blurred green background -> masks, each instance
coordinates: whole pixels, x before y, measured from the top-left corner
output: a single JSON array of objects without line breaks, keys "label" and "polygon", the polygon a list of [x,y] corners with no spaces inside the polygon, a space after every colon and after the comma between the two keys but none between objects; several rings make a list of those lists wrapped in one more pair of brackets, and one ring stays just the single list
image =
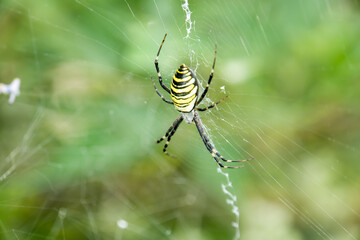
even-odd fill
[{"label": "blurred green background", "polygon": [[183,123],[173,138],[168,149],[177,159],[165,156],[155,140],[162,136],[178,115],[174,107],[164,103],[155,93],[149,76],[156,77],[154,59],[164,34],[169,33],[158,61],[165,83],[169,86],[174,71],[183,63],[195,70],[204,87],[210,72],[215,43],[219,47],[214,76],[206,103],[210,104],[229,94],[229,98],[215,109],[200,114],[211,139],[219,151],[229,159],[256,157],[241,169],[227,170],[233,187],[227,189],[236,195],[240,214],[239,227],[242,239],[360,239],[360,147],[360,2],[355,0],[190,1],[192,28],[190,38],[186,39],[185,13],[182,8],[183,1],[94,1],[25,1],[1,0],[0,5],[0,82],[9,83],[18,76],[22,81],[21,94],[12,105],[7,104],[8,96],[0,95],[0,239],[236,239],[236,229],[231,225],[236,219],[221,186],[227,183],[225,177],[217,172],[217,165],[205,148],[194,126]]}]

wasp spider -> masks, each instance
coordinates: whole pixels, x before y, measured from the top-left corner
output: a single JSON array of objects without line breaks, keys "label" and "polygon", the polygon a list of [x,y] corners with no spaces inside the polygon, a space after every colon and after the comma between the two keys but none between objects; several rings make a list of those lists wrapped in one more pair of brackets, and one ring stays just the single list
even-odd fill
[{"label": "wasp spider", "polygon": [[251,158],[240,160],[227,160],[219,153],[211,143],[204,129],[203,125],[199,116],[198,111],[205,111],[214,107],[228,97],[227,95],[219,101],[207,107],[203,108],[197,107],[202,101],[206,95],[213,76],[216,58],[216,45],[215,48],[215,54],[213,64],[207,84],[199,98],[199,85],[198,80],[192,70],[184,64],[180,65],[173,77],[170,89],[163,84],[158,63],[158,58],[167,34],[165,34],[164,38],[159,48],[155,61],[155,66],[160,84],[163,89],[171,95],[171,101],[166,99],[159,91],[156,86],[153,78],[151,77],[156,92],[162,99],[162,100],[169,104],[173,104],[177,110],[181,113],[177,119],[173,123],[162,138],[156,141],[159,143],[166,139],[166,142],[162,151],[166,154],[169,155],[166,150],[172,137],[183,120],[187,123],[192,123],[194,122],[203,141],[206,147],[219,166],[223,168],[240,168],[244,166],[229,166],[223,165],[219,159],[220,159],[224,162],[243,162],[253,159]]}]

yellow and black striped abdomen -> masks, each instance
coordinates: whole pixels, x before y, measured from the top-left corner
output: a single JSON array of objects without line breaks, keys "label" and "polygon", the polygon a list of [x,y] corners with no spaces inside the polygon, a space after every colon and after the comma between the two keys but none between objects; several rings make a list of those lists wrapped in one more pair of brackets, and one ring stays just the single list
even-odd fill
[{"label": "yellow and black striped abdomen", "polygon": [[196,77],[192,71],[184,64],[182,64],[174,75],[171,85],[171,97],[176,109],[181,112],[186,112],[184,113],[190,112],[194,109],[196,101],[197,101],[199,88],[198,83]]}]

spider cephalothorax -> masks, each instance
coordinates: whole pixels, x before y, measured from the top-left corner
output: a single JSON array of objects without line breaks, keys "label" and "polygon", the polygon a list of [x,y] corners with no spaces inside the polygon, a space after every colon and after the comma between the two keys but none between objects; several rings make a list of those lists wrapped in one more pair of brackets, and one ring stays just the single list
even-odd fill
[{"label": "spider cephalothorax", "polygon": [[159,49],[155,61],[155,66],[158,76],[159,82],[163,89],[168,92],[171,96],[172,101],[166,99],[158,90],[153,79],[151,77],[155,89],[157,93],[166,103],[173,104],[177,110],[181,113],[177,119],[173,123],[164,136],[156,141],[159,143],[167,138],[163,151],[163,152],[169,155],[166,150],[167,147],[172,137],[183,120],[188,123],[192,123],[194,122],[203,141],[206,147],[220,167],[225,168],[240,168],[244,166],[227,166],[222,164],[219,158],[225,162],[243,162],[253,159],[251,158],[240,160],[227,160],[219,153],[211,143],[205,132],[203,125],[199,116],[198,111],[205,111],[215,106],[228,97],[226,96],[216,103],[204,108],[199,108],[197,107],[205,97],[213,76],[216,59],[216,45],[215,48],[215,54],[213,64],[207,84],[201,96],[199,98],[199,84],[195,74],[190,68],[183,64],[179,67],[173,77],[170,89],[163,84],[158,64],[158,58],[162,47],[167,35],[166,33]]}]

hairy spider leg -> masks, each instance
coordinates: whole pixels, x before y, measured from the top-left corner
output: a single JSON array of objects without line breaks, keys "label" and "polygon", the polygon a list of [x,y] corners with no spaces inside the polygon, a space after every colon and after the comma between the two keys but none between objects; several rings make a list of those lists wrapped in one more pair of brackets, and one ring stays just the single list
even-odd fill
[{"label": "hairy spider leg", "polygon": [[157,55],[155,59],[155,66],[157,73],[159,81],[160,84],[163,89],[169,93],[170,93],[170,89],[165,85],[164,85],[162,81],[162,77],[159,69],[158,62],[159,55],[162,47],[166,38],[167,34],[166,33],[161,44],[158,51]]},{"label": "hairy spider leg", "polygon": [[205,111],[212,108],[216,106],[227,98],[228,98],[228,95],[226,95],[226,96],[217,102],[208,106],[204,108],[197,108],[194,110],[201,111]]},{"label": "hairy spider leg", "polygon": [[198,100],[196,105],[200,104],[202,100],[203,100],[206,95],[208,90],[213,77],[214,70],[216,59],[217,47],[215,44],[215,52],[214,59],[212,67],[208,81],[206,86],[202,94]]},{"label": "hairy spider leg", "polygon": [[183,115],[180,115],[181,117],[177,123],[175,125],[173,129],[167,138],[167,140],[164,146],[163,151],[163,152],[169,156],[174,157],[172,158],[176,158],[177,157],[173,155],[168,153],[167,150],[166,150],[170,142],[171,138],[175,133],[177,129],[181,123],[183,119],[182,116]]},{"label": "hairy spider leg", "polygon": [[195,112],[194,119],[195,124],[202,139],[204,143],[208,150],[211,154],[220,167],[225,168],[241,168],[245,166],[228,166],[224,165],[220,162],[218,158],[225,162],[245,162],[252,159],[252,158],[241,160],[228,160],[223,157],[210,142],[209,138],[207,136],[200,118],[197,112]]},{"label": "hairy spider leg", "polygon": [[160,92],[157,88],[154,81],[152,77],[151,78],[151,79],[153,83],[153,85],[157,94],[160,96],[163,101],[169,104],[175,104],[171,101],[166,99]]},{"label": "hairy spider leg", "polygon": [[167,131],[163,137],[158,140],[157,139],[157,143],[159,143],[166,139],[173,130],[176,125],[180,124],[183,119],[182,115],[178,115],[180,116],[175,120],[171,126]]}]

